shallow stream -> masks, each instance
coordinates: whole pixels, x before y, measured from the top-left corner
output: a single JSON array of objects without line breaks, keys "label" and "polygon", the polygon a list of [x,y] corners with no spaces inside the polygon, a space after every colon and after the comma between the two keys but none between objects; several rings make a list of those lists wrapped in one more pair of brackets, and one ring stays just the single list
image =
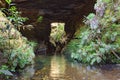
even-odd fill
[{"label": "shallow stream", "polygon": [[55,56],[57,55],[51,56],[45,56],[41,55],[43,56],[37,56],[35,59],[35,64],[26,68],[27,69],[24,69],[20,75],[20,77],[16,80],[20,79],[18,80],[120,80],[120,66],[119,64],[115,65],[105,65],[97,67],[93,66],[86,66],[76,62],[70,62],[67,60],[66,60],[64,56]]}]

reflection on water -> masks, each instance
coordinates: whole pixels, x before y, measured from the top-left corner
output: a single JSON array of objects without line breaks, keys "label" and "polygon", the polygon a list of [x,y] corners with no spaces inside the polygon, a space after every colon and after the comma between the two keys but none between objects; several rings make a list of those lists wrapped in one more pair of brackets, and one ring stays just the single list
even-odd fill
[{"label": "reflection on water", "polygon": [[29,67],[25,69],[20,77],[19,80],[120,80],[120,65],[105,65],[97,67],[91,66],[87,66],[80,64],[79,64],[75,62],[69,62],[63,57],[65,56],[37,56],[35,62],[36,62],[34,66]]},{"label": "reflection on water", "polygon": [[[29,80],[32,78],[35,72],[34,65],[33,65],[26,67],[22,72],[20,75],[20,79],[19,80]],[[17,80],[19,79],[15,78],[17,79]]]},{"label": "reflection on water", "polygon": [[66,63],[65,59],[62,57],[61,58],[56,56],[53,56],[51,60],[51,61],[50,65],[51,63],[50,71],[50,77],[54,80],[58,78],[61,78],[65,75]]}]

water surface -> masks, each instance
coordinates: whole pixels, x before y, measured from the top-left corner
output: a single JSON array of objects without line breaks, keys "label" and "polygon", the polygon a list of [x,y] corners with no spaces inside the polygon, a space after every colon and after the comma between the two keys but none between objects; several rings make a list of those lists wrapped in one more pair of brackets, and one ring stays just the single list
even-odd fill
[{"label": "water surface", "polygon": [[37,56],[35,60],[35,64],[26,68],[21,74],[22,75],[18,78],[21,80],[120,80],[120,66],[119,64],[115,65],[105,65],[97,67],[91,66],[86,66],[79,63],[74,62],[70,62],[65,59],[64,56]]}]

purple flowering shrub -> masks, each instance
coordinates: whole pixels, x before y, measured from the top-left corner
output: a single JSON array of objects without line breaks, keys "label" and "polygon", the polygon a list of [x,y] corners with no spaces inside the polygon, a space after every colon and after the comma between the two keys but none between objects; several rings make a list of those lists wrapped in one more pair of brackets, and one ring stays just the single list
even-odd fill
[{"label": "purple flowering shrub", "polygon": [[118,0],[112,1],[114,0],[97,0],[97,2],[94,7],[94,9],[97,11],[94,13],[90,13],[86,18],[84,21],[85,25],[83,30],[81,30],[83,28],[80,28],[80,31],[82,31],[74,35],[78,39],[76,40],[72,40],[68,45],[66,51],[67,49],[67,54],[71,54],[71,58],[79,61],[83,63],[93,65],[93,64],[106,63],[120,63],[120,31],[119,33],[120,29],[120,1]]}]

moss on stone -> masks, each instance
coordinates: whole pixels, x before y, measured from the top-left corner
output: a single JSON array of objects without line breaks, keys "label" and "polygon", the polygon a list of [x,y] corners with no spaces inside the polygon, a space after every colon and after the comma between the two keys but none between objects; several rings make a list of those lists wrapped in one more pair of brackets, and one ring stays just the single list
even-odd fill
[{"label": "moss on stone", "polygon": [[5,14],[0,11],[0,51],[2,51],[2,55],[3,53],[5,57],[6,55],[7,61],[8,59],[7,66],[9,66],[10,70],[12,69],[13,70],[17,67],[23,68],[24,67],[26,66],[24,65],[31,64],[33,61],[34,56],[35,58],[34,51],[34,45],[31,45],[29,41],[24,37],[21,34],[18,30],[14,28],[14,24],[13,26],[9,20],[7,20],[7,19],[5,15]]}]

